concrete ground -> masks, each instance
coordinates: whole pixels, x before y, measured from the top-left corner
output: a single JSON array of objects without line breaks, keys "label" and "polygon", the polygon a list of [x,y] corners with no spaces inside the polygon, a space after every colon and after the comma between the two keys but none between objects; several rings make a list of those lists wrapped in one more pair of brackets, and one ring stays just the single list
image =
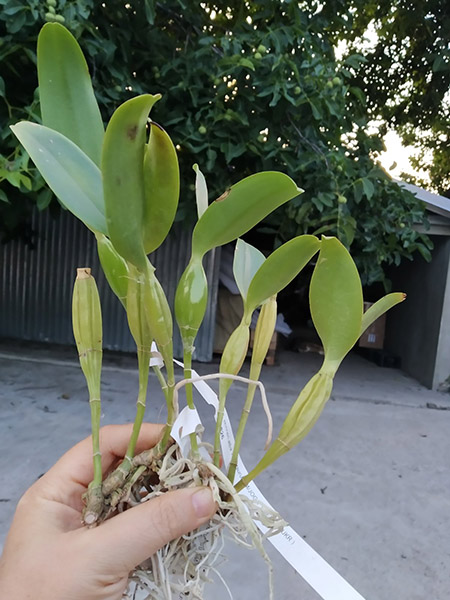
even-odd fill
[{"label": "concrete ground", "polygon": [[[332,398],[315,428],[294,451],[282,458],[257,480],[257,485],[295,530],[330,563],[368,600],[447,600],[450,596],[450,395],[429,391],[397,370],[380,368],[356,355],[349,355],[337,377]],[[24,490],[66,450],[89,432],[89,412],[84,381],[72,350],[0,345],[0,546],[4,539],[17,501]],[[320,356],[285,352],[279,355],[279,365],[266,369],[263,377],[277,430],[300,388],[319,366]],[[103,424],[133,421],[138,376],[133,358],[115,356],[106,358],[103,379]],[[222,571],[235,597],[256,600],[268,598],[266,566],[257,554],[228,544],[226,548],[229,559]],[[315,600],[319,597],[268,544],[275,571],[275,599],[280,600]],[[265,419],[259,404],[255,403],[242,455],[248,468],[256,462],[261,453],[266,433]],[[156,391],[156,379],[152,377],[148,420],[164,419],[161,397]],[[229,416],[235,424],[242,404],[243,385],[234,384],[228,403]],[[208,588],[205,600],[221,600],[228,597],[220,582]],[[218,365],[197,365],[200,373],[214,372]],[[206,427],[211,425],[210,409],[202,409]]]}]

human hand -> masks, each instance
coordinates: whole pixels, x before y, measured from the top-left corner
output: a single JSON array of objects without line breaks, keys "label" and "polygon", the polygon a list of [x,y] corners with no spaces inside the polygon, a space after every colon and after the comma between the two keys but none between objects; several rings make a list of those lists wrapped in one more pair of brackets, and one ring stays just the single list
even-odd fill
[{"label": "human hand", "polygon": [[[168,542],[200,526],[214,514],[216,507],[209,488],[187,488],[169,492],[115,516],[92,530],[81,525],[82,496],[93,476],[91,439],[87,438],[68,451],[49,471],[30,487],[19,502],[0,562],[0,600],[120,600],[127,585],[128,573]],[[105,426],[100,432],[103,471],[107,472],[125,454],[132,426],[128,425]],[[162,430],[159,425],[143,424],[136,452],[155,446]]]}]

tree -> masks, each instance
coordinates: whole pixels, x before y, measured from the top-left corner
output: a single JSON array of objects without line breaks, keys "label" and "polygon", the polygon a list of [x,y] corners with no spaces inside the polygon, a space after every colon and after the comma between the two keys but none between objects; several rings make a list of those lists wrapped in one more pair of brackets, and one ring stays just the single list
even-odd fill
[{"label": "tree", "polygon": [[450,108],[450,6],[447,0],[376,0],[372,1],[350,0],[338,2],[332,1],[323,6],[323,18],[333,15],[335,25],[340,20],[342,26],[329,33],[333,40],[346,40],[348,53],[359,53],[362,59],[354,73],[352,84],[361,88],[367,95],[368,114],[383,121],[381,134],[389,127],[397,131],[407,145],[415,146],[419,151],[418,157],[412,162],[415,167],[425,169],[431,182],[418,182],[444,194],[450,192],[450,142],[448,132]]},{"label": "tree", "polygon": [[[424,208],[413,196],[400,189],[373,160],[383,147],[379,136],[368,134],[369,115],[364,92],[354,81],[362,59],[357,53],[338,63],[333,48],[336,17],[287,1],[269,0],[243,3],[239,0],[197,4],[176,0],[158,3],[153,0],[122,2],[115,0],[99,3],[90,0],[62,1],[45,18],[63,20],[84,48],[105,118],[126,98],[146,91],[163,93],[151,116],[167,129],[178,149],[184,186],[178,219],[194,220],[193,163],[198,163],[207,176],[212,199],[237,180],[258,170],[275,169],[288,173],[306,191],[284,209],[280,209],[265,223],[264,230],[280,242],[303,232],[336,234],[352,250],[365,283],[385,280],[384,267],[418,251],[429,259],[429,239],[413,230],[414,223],[424,221]],[[1,114],[4,127],[3,155],[13,152],[14,171],[31,179],[31,190],[42,207],[47,201],[36,174],[7,132],[6,125],[37,111],[34,72],[34,41],[46,10],[36,1],[4,0],[1,35],[4,51],[2,61],[5,83],[5,98],[10,106],[20,107]],[[15,195],[10,182],[4,188],[8,197]],[[18,182],[22,193],[27,184],[24,180]],[[17,74],[27,70],[26,82]]]}]

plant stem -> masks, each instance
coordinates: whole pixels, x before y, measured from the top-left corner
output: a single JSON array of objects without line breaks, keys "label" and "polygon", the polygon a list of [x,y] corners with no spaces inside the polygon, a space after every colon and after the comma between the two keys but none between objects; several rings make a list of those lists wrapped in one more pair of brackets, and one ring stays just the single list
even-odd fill
[{"label": "plant stem", "polygon": [[167,394],[165,394],[167,407],[167,428],[164,434],[164,443],[168,442],[170,434],[170,430],[175,418],[175,407],[173,402],[173,398],[175,382],[173,359],[173,341],[172,343],[173,330],[172,315],[163,289],[156,277],[154,267],[148,262],[146,270],[144,274],[144,310],[149,329],[161,355],[166,368],[167,376]]},{"label": "plant stem", "polygon": [[[91,418],[92,443],[94,476],[92,483],[92,487],[102,486],[102,471],[101,458],[99,434],[100,425],[101,409],[100,391],[99,386],[96,385],[94,390],[89,389]],[[88,385],[89,388],[92,387]]]},{"label": "plant stem", "polygon": [[167,383],[161,370],[159,366],[153,366],[152,368],[157,377],[158,380],[160,384],[161,389],[164,395],[167,404],[168,392],[168,388]]},{"label": "plant stem", "polygon": [[103,481],[103,493],[108,495],[125,481],[132,467],[132,461],[145,413],[149,373],[149,367],[151,352],[152,334],[146,318],[145,303],[145,282],[144,275],[137,270],[133,265],[128,264],[130,276],[128,280],[126,305],[129,328],[137,347],[139,378],[139,388],[136,409],[136,414],[131,435],[125,456],[121,464]]},{"label": "plant stem", "polygon": [[[238,456],[243,437],[244,432],[253,401],[257,385],[252,383],[248,385],[246,400],[241,415],[236,436],[231,460],[228,473],[228,477],[231,483],[233,483],[237,466]],[[252,362],[250,369],[249,379],[254,380],[258,380],[261,369],[261,364],[255,364]]]},{"label": "plant stem", "polygon": [[124,463],[131,463],[134,456],[135,449],[144,417],[145,413],[148,383],[150,355],[150,349],[144,348],[146,349],[138,349],[139,388],[136,406],[136,415],[131,436],[129,442],[125,458],[124,459]]},{"label": "plant stem", "polygon": [[160,350],[166,367],[167,377],[167,392],[165,393],[167,410],[167,419],[166,426],[163,437],[161,441],[161,447],[167,447],[169,440],[172,426],[174,422],[175,418],[174,393],[175,383],[175,378],[172,353],[172,350],[168,351],[162,348]]},{"label": "plant stem", "polygon": [[136,414],[132,432],[123,464],[124,469],[129,471],[145,412],[149,373],[149,365],[151,353],[152,334],[146,318],[144,286],[144,275],[137,270],[133,265],[129,265],[130,277],[128,281],[127,298],[127,315],[129,326],[137,347],[138,368],[139,374],[139,386],[138,397],[136,407]]},{"label": "plant stem", "polygon": [[[276,296],[272,296],[263,305],[259,314],[255,331],[250,370],[250,379],[255,381],[259,380],[260,375],[263,363],[267,355],[275,327],[277,315],[277,307]],[[250,384],[248,388],[246,401],[240,419],[228,475],[229,479],[233,484],[237,465],[238,455],[248,417],[252,404],[256,387],[255,384]]]},{"label": "plant stem", "polygon": [[[237,492],[239,492],[244,488],[258,475],[263,471],[271,464],[277,459],[275,458],[267,464],[263,464],[263,459],[246,475],[234,486]],[[285,445],[285,452],[293,448],[289,446]],[[282,441],[277,438],[276,442]],[[263,457],[264,459],[267,455],[267,452]]]},{"label": "plant stem", "polygon": [[[223,373],[215,373],[189,379],[189,380],[184,379],[177,382],[174,391],[176,401],[178,401],[178,393],[180,388],[190,383],[192,383],[214,379],[235,381],[239,381],[248,384],[252,384],[259,387],[261,394],[261,399],[264,411],[266,414],[268,422],[268,433],[265,447],[268,447],[272,438],[273,423],[263,384],[259,381],[251,380],[247,378],[240,376]],[[219,446],[220,444],[220,428],[216,426],[216,440],[219,436]]]},{"label": "plant stem", "polygon": [[[192,352],[185,349],[183,353],[184,369],[184,379],[191,379],[192,375]],[[192,383],[187,383],[185,387],[186,398],[187,404],[191,410],[195,408],[193,400],[193,388]]]},{"label": "plant stem", "polygon": [[88,386],[91,417],[91,422],[94,477],[83,497],[85,501],[85,506],[83,512],[83,520],[86,525],[91,526],[97,522],[104,509],[104,499],[102,491],[102,470],[99,435],[101,412],[101,402],[100,398],[101,388],[102,336],[101,306],[95,281],[88,268],[79,268],[77,272],[77,277],[74,285],[72,310],[74,335],[79,355],[80,364]]},{"label": "plant stem", "polygon": [[234,486],[237,492],[239,492],[244,488],[258,475],[269,465],[262,466],[260,461],[257,465]]},{"label": "plant stem", "polygon": [[297,399],[288,413],[276,439],[258,463],[249,474],[242,478],[235,487],[238,492],[253,479],[284,454],[290,450],[306,436],[316,422],[331,394],[334,376],[337,367],[328,363],[325,359],[321,369],[312,377],[301,391]]},{"label": "plant stem", "polygon": [[[244,307],[244,314],[240,323],[232,333],[225,346],[220,363],[220,372],[228,374],[237,375],[243,365],[248,349],[250,334],[250,330],[251,312],[247,312]],[[214,449],[214,464],[219,468],[220,462],[220,433],[223,421],[226,400],[229,389],[232,384],[232,378],[228,379],[221,379],[219,386],[219,405],[217,413],[217,420],[215,432]]]},{"label": "plant stem", "polygon": [[101,409],[101,402],[100,398],[101,390],[102,340],[102,330],[101,307],[97,288],[89,268],[78,268],[74,287],[72,311],[74,335],[79,355],[80,364],[88,386],[91,417],[91,423],[94,477],[90,487],[99,487],[102,483],[102,472],[99,436]]},{"label": "plant stem", "polygon": [[245,476],[234,486],[236,491],[238,493],[248,485],[254,478],[258,473],[253,474],[253,470],[252,472]]}]

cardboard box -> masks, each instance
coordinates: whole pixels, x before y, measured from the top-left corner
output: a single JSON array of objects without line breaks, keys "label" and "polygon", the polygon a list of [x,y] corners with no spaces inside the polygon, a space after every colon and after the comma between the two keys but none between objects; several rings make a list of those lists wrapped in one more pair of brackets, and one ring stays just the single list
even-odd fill
[{"label": "cardboard box", "polygon": [[[359,347],[378,349],[382,349],[383,347],[385,334],[386,314],[384,314],[373,323],[363,334],[359,340]],[[364,312],[373,304],[368,302],[364,302]]]}]

